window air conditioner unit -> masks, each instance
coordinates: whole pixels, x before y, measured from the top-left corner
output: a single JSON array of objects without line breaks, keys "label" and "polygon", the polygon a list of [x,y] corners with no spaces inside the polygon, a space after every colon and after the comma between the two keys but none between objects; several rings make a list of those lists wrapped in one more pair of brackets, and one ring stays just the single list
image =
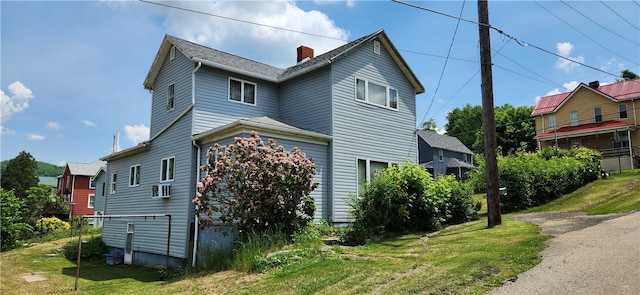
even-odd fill
[{"label": "window air conditioner unit", "polygon": [[152,197],[161,198],[170,198],[171,185],[169,184],[161,184],[157,185],[153,185],[152,188]]}]

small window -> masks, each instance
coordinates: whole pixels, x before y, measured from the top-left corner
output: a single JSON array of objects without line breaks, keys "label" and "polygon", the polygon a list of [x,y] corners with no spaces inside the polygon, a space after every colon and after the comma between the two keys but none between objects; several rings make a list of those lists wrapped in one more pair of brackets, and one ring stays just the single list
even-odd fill
[{"label": "small window", "polygon": [[374,53],[376,54],[380,54],[380,43],[379,41],[375,41],[373,42],[374,46]]},{"label": "small window", "polygon": [[355,92],[356,90],[356,100],[363,101],[373,104],[389,108],[396,109],[398,108],[398,91],[395,89],[361,79],[356,79]]},{"label": "small window", "polygon": [[549,128],[551,130],[556,130],[556,118],[555,114],[551,114],[548,116]]},{"label": "small window", "polygon": [[438,160],[441,162],[443,162],[444,158],[444,154],[443,149],[439,149]]},{"label": "small window", "polygon": [[170,86],[169,84],[167,95],[167,104],[166,109],[169,110],[170,110],[174,109],[175,93],[175,84],[171,84]]},{"label": "small window", "polygon": [[253,83],[241,80],[230,78],[229,81],[229,100],[248,104],[255,105],[256,101],[256,89],[257,87],[255,83]]},{"label": "small window", "polygon": [[577,111],[574,111],[570,112],[570,122],[571,126],[578,126],[579,124],[578,115]]},{"label": "small window", "polygon": [[357,159],[357,170],[358,188],[360,188],[366,183],[370,181],[376,176],[380,174],[383,170],[389,166],[389,163],[362,159]]},{"label": "small window", "polygon": [[101,196],[105,197],[103,196],[105,196],[106,184],[104,181],[102,184],[102,189]]},{"label": "small window", "polygon": [[130,179],[129,186],[139,186],[140,184],[140,165],[135,165],[130,167]]},{"label": "small window", "polygon": [[116,192],[117,174],[118,173],[112,173],[111,178],[110,192],[111,194],[115,194]]},{"label": "small window", "polygon": [[89,194],[88,197],[88,208],[94,208],[95,202],[95,194]]},{"label": "small window", "polygon": [[601,122],[602,122],[602,113],[601,108],[594,108],[594,120],[596,123]]},{"label": "small window", "polygon": [[176,52],[175,46],[171,46],[170,51],[170,60],[176,59],[175,58],[175,50]]},{"label": "small window", "polygon": [[463,154],[463,161],[466,163],[468,163],[468,155],[467,154]]},{"label": "small window", "polygon": [[627,109],[627,105],[625,104],[620,104],[618,105],[619,111],[619,118],[622,119],[626,119],[628,118]]},{"label": "small window", "polygon": [[169,158],[165,158],[161,160],[161,182],[171,181],[175,180],[174,179],[175,157],[171,157]]},{"label": "small window", "polygon": [[89,188],[95,189],[95,181],[93,177],[91,177],[90,180],[89,184]]}]

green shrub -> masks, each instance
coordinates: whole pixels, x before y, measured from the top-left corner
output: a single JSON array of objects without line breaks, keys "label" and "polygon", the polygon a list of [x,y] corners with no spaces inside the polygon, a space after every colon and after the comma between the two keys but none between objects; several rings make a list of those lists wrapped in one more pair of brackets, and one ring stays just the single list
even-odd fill
[{"label": "green shrub", "polygon": [[70,226],[68,222],[63,221],[56,217],[46,217],[37,220],[35,226],[38,231],[45,234],[54,232],[58,230],[70,230]]},{"label": "green shrub", "polygon": [[454,176],[449,176],[438,180],[439,181],[446,181],[451,188],[451,193],[449,198],[447,201],[449,216],[445,222],[447,224],[457,224],[478,219],[478,212],[482,206],[482,202],[473,200],[473,190],[471,184],[467,183],[463,183],[455,180]]},{"label": "green shrub", "polygon": [[[102,259],[104,254],[108,253],[108,248],[104,242],[102,241],[101,236],[95,236],[87,241],[82,241],[81,254],[81,259],[86,260],[95,260]],[[64,246],[63,250],[65,258],[71,261],[76,261],[78,253],[78,244],[77,240],[68,243]]]}]

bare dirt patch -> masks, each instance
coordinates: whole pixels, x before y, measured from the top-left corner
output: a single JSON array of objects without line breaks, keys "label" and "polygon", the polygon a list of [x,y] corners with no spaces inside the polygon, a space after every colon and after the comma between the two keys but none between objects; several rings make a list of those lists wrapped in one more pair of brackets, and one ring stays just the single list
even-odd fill
[{"label": "bare dirt patch", "polygon": [[632,212],[608,214],[602,215],[588,215],[584,212],[545,212],[543,213],[532,213],[510,216],[510,218],[536,224],[542,228],[542,234],[556,236],[565,233],[575,231],[596,225],[604,221],[612,219],[632,213]]}]

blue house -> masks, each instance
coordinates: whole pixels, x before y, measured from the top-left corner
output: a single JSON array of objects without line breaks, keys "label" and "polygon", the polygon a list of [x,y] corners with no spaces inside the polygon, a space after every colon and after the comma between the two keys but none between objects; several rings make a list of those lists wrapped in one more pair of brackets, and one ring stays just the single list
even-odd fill
[{"label": "blue house", "polygon": [[104,213],[103,240],[113,251],[125,254],[125,263],[146,264],[164,264],[167,252],[172,266],[186,261],[196,264],[200,249],[229,243],[210,228],[199,228],[192,201],[195,196],[197,183],[202,177],[199,167],[207,162],[207,150],[215,144],[227,145],[233,143],[235,137],[247,137],[255,130],[263,139],[272,138],[287,149],[297,146],[316,164],[318,188],[312,193],[317,207],[315,219],[343,223],[350,222],[348,198],[358,193],[359,184],[370,179],[376,170],[394,163],[417,160],[417,149],[414,134],[416,123],[416,95],[425,92],[423,87],[382,29],[318,56],[313,56],[313,49],[303,46],[297,48],[297,64],[284,69],[271,66],[197,44],[169,35],[165,36],[144,82],[144,87],[152,92],[150,139],[134,147],[103,157],[108,163],[106,173],[108,179]]},{"label": "blue house", "polygon": [[455,175],[457,179],[465,179],[468,171],[475,168],[473,165],[473,152],[462,143],[461,141],[454,137],[439,134],[435,132],[424,130],[417,130],[419,157],[419,165],[425,168],[435,177],[442,175]]}]

